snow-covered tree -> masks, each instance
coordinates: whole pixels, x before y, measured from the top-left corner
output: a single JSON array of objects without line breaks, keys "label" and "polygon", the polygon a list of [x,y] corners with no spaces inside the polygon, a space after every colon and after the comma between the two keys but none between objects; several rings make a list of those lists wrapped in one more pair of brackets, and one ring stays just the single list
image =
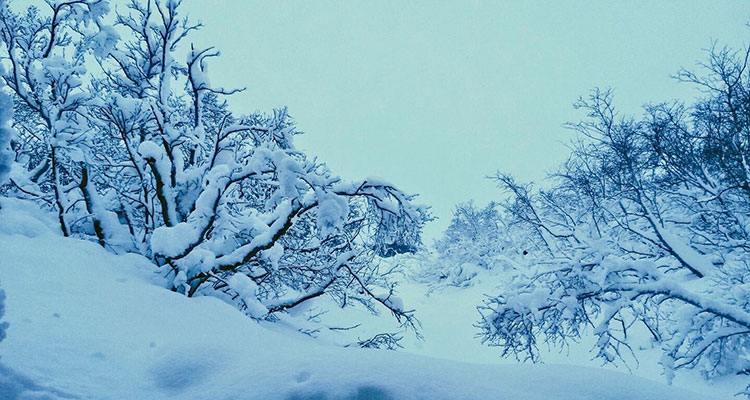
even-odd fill
[{"label": "snow-covered tree", "polygon": [[[9,126],[13,115],[13,105],[11,97],[3,91],[4,87],[4,83],[0,79],[0,186],[4,183],[10,171],[13,160],[13,153],[10,148],[10,144],[11,140],[14,136],[14,130]],[[0,287],[0,320],[5,315],[5,293]],[[6,337],[6,331],[9,324],[6,322],[0,322],[0,342]],[[0,75],[3,74],[2,64],[0,66]],[[1,7],[3,2],[0,2]]]},{"label": "snow-covered tree", "polygon": [[435,247],[440,257],[444,259],[472,263],[482,268],[489,269],[495,267],[498,262],[495,257],[499,255],[507,254],[511,249],[505,249],[505,230],[496,204],[492,202],[483,208],[476,207],[472,202],[457,205],[454,211],[452,220],[443,237],[436,241]]},{"label": "snow-covered tree", "polygon": [[562,345],[589,332],[599,337],[594,352],[607,363],[632,356],[633,332],[646,333],[663,351],[662,363],[668,377],[678,368],[698,368],[707,376],[750,372],[747,350],[750,343],[750,90],[750,74],[747,69],[748,51],[737,53],[725,48],[712,50],[705,75],[682,71],[679,78],[700,85],[705,96],[694,104],[668,103],[647,106],[644,118],[621,117],[612,105],[611,92],[597,90],[577,104],[589,114],[585,121],[570,126],[582,135],[573,145],[572,155],[541,191],[517,183],[512,177],[500,174],[495,179],[510,195],[505,207],[509,224],[526,228],[529,256],[522,270],[529,271],[514,278],[510,290],[488,300],[480,310],[482,317],[480,324],[485,342],[502,348],[504,354],[536,360],[538,340]]},{"label": "snow-covered tree", "polygon": [[[14,135],[14,130],[9,126],[12,118],[13,106],[12,100],[8,94],[4,93],[3,88],[4,84],[0,80],[0,184],[4,183],[10,171],[11,165],[13,161],[13,153],[10,148],[11,139]],[[0,76],[3,72],[2,67],[0,64]]]},{"label": "snow-covered tree", "polygon": [[383,307],[405,324],[413,324],[413,316],[393,297],[393,286],[375,258],[413,250],[419,244],[422,225],[429,217],[425,208],[411,204],[414,197],[377,178],[344,183],[323,164],[294,148],[294,136],[300,133],[285,108],[265,114],[234,115],[227,110],[226,97],[239,90],[213,86],[207,74],[209,59],[220,55],[214,48],[197,48],[186,40],[202,26],[179,14],[180,1],[135,0],[111,17],[105,0],[47,1],[45,10],[30,8],[20,15],[6,5],[0,13],[4,78],[16,101],[15,127],[21,132],[12,145],[20,167],[3,190],[8,195],[32,199],[57,212],[62,235],[88,238],[113,251],[135,251],[152,259],[170,279],[170,289],[187,295],[208,294],[220,296],[255,318],[269,318],[321,295],[331,295],[342,306],[360,303],[372,309]]},{"label": "snow-covered tree", "polygon": [[101,26],[101,18],[109,10],[106,2],[99,0],[93,1],[48,1],[49,15],[43,14],[35,7],[29,7],[24,15],[12,12],[9,4],[3,4],[0,19],[0,34],[5,48],[3,56],[6,68],[2,78],[12,90],[21,106],[13,123],[21,132],[15,143],[17,150],[16,160],[29,172],[26,177],[11,177],[11,182],[21,191],[26,191],[54,206],[63,235],[69,236],[71,232],[68,210],[76,206],[75,194],[71,195],[68,186],[74,182],[77,166],[83,162],[83,155],[79,145],[89,135],[82,107],[94,99],[84,82],[86,55],[91,52],[99,53],[114,40],[114,32]]},{"label": "snow-covered tree", "polygon": [[512,228],[505,225],[505,220],[497,203],[492,202],[481,208],[476,206],[473,201],[456,205],[451,222],[442,237],[434,242],[434,257],[416,261],[423,267],[415,272],[414,278],[428,284],[435,289],[445,286],[467,287],[476,283],[478,275],[488,272],[493,275],[505,274],[516,265],[514,259],[522,255],[523,251],[512,239]]}]

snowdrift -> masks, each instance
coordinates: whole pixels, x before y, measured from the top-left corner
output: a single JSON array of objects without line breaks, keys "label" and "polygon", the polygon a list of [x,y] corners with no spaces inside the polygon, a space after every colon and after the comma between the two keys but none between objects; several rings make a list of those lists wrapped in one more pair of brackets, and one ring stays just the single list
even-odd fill
[{"label": "snowdrift", "polygon": [[281,399],[285,400],[384,399],[631,399],[688,400],[708,397],[621,373],[590,368],[555,365],[476,365],[395,352],[327,346],[277,324],[257,323],[214,297],[187,298],[153,284],[159,280],[148,260],[135,255],[115,255],[90,242],[60,237],[46,228],[45,216],[26,203],[0,199],[0,285],[7,293],[5,320],[10,323],[7,339],[0,343],[0,399]]}]

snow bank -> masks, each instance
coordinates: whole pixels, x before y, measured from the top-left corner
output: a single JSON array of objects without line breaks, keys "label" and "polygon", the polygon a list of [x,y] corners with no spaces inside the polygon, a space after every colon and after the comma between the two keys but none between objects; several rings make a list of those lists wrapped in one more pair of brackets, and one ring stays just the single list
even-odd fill
[{"label": "snow bank", "polygon": [[[150,398],[195,399],[322,399],[552,399],[675,399],[683,400],[708,398],[617,372],[579,367],[547,365],[476,365],[395,352],[326,346],[277,324],[258,324],[229,305],[210,297],[188,299],[151,283],[161,277],[151,275],[148,260],[137,256],[110,254],[94,243],[62,238],[48,231],[5,226],[0,232],[0,281],[7,294],[6,319],[10,324],[7,339],[0,344],[0,387],[0,399],[24,398],[139,399]],[[5,206],[0,213],[0,222],[14,212],[18,223],[21,213]]]}]

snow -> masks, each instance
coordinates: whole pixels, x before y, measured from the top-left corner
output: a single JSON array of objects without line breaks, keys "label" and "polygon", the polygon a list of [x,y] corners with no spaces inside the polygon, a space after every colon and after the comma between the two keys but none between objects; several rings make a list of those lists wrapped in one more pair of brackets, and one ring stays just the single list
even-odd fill
[{"label": "snow", "polygon": [[[0,91],[0,184],[5,183],[5,179],[10,170],[14,155],[10,150],[10,142],[12,137],[15,134],[13,129],[8,125],[13,115],[13,104],[11,98],[5,93]],[[1,64],[0,67],[0,75],[4,74],[4,70]],[[3,82],[0,82],[0,90],[5,86]]]},{"label": "snow", "polygon": [[[2,321],[1,320],[5,313],[5,306],[4,304],[6,296],[4,291],[0,288],[0,321]],[[0,322],[0,342],[1,341],[6,337],[6,331],[8,327],[8,323],[7,322]]]},{"label": "snow", "polygon": [[[711,395],[695,393],[618,372],[568,365],[502,365],[476,364],[400,352],[337,347],[301,334],[280,323],[258,323],[215,297],[191,298],[163,289],[163,281],[146,258],[130,254],[116,256],[92,242],[62,237],[43,227],[46,216],[21,202],[2,199],[0,242],[0,281],[7,294],[5,320],[10,323],[6,338],[0,345],[0,399],[46,398],[115,399],[169,398],[174,399],[475,399],[680,399],[711,399]],[[471,313],[462,307],[448,307],[446,302],[479,294],[451,288],[458,295],[424,298],[419,306],[434,303],[424,315],[425,349],[446,343],[430,344],[431,333],[440,338],[470,330]],[[469,354],[489,354],[493,352],[476,344],[464,348],[460,339],[449,349],[435,355],[450,358],[452,350],[469,362]],[[477,304],[472,297],[458,305]]]},{"label": "snow", "polygon": [[[481,343],[476,325],[481,317],[475,307],[484,301],[488,294],[506,293],[497,282],[502,281],[495,270],[477,270],[478,275],[472,279],[473,285],[459,287],[451,286],[438,287],[416,282],[403,282],[396,288],[407,309],[415,309],[425,341],[420,341],[406,333],[402,342],[404,352],[462,362],[487,364],[516,365],[516,359],[500,357],[501,350]],[[652,342],[649,331],[631,328],[632,344],[639,361],[629,358],[626,364],[618,360],[615,364],[602,366],[602,361],[594,358],[597,339],[593,329],[589,329],[580,343],[572,342],[561,348],[547,346],[540,342],[541,360],[546,363],[569,364],[619,371],[662,383],[669,381],[671,371],[665,371],[659,344]],[[729,399],[746,387],[747,381],[746,376],[730,376],[706,380],[698,370],[680,370],[672,377],[674,386],[705,394],[708,399],[712,396]],[[337,314],[336,310],[332,310],[322,318],[324,323],[346,325],[353,322],[370,322],[364,317],[348,320],[344,313]],[[357,334],[363,338],[388,329],[382,319],[371,318],[380,322],[379,328],[362,328]],[[345,339],[333,337],[330,341],[345,345]]]},{"label": "snow", "polygon": [[328,235],[335,232],[343,226],[349,213],[349,206],[346,199],[338,195],[327,193],[322,190],[318,190],[317,197],[319,205],[317,212],[317,221],[318,228],[324,236]]},{"label": "snow", "polygon": [[247,307],[247,312],[249,316],[256,318],[261,318],[268,313],[268,309],[258,300],[257,296],[258,286],[251,278],[241,273],[235,273],[227,282],[232,289],[235,290],[245,303]]},{"label": "snow", "polygon": [[702,276],[709,276],[713,268],[710,257],[702,255],[697,252],[678,237],[672,233],[660,226],[657,219],[649,213],[647,217],[650,221],[653,228],[662,240],[670,249],[674,256],[678,258],[682,263],[686,264],[693,270],[698,272]]},{"label": "snow", "polygon": [[110,26],[101,26],[100,31],[94,36],[92,40],[94,44],[93,49],[94,55],[98,57],[103,58],[110,54],[114,50],[115,46],[120,38],[120,35]]},{"label": "snow", "polygon": [[168,157],[165,153],[164,149],[152,141],[144,141],[139,145],[138,150],[139,154],[146,160],[150,160],[152,164],[154,171],[163,182],[163,195],[167,203],[166,210],[168,215],[164,217],[172,221],[176,221],[176,207],[174,203],[175,199],[175,195],[173,189],[168,180],[170,176],[171,165]]},{"label": "snow", "polygon": [[193,224],[185,222],[181,222],[171,227],[163,226],[155,229],[151,237],[151,248],[154,253],[167,257],[175,257],[188,248],[189,244],[198,240],[201,233],[200,229]]}]

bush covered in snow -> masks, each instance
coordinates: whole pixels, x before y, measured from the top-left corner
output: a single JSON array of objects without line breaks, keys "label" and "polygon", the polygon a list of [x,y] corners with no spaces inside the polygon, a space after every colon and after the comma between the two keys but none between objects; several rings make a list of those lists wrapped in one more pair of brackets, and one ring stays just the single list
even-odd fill
[{"label": "bush covered in snow", "polygon": [[503,205],[508,225],[522,226],[527,234],[517,239],[531,243],[524,267],[530,273],[516,276],[511,290],[489,299],[481,309],[484,341],[502,348],[504,353],[537,360],[539,340],[560,344],[580,338],[587,330],[599,337],[594,351],[605,363],[632,356],[633,332],[644,331],[663,352],[662,363],[668,375],[678,368],[699,368],[707,376],[748,373],[750,366],[747,350],[750,339],[750,169],[747,156],[750,152],[750,80],[746,52],[736,53],[727,49],[715,49],[711,52],[705,76],[683,71],[678,78],[704,88],[706,96],[693,104],[667,103],[648,106],[642,118],[620,116],[614,108],[610,92],[597,90],[577,104],[589,115],[583,122],[569,126],[581,134],[568,160],[541,191],[516,182],[512,177],[500,174],[495,178],[511,199]]},{"label": "bush covered in snow", "polygon": [[[0,79],[0,185],[4,183],[9,172],[13,161],[13,153],[10,148],[10,143],[14,133],[13,129],[9,126],[12,118],[13,105],[11,97],[3,91],[5,85]],[[4,72],[0,63],[0,76]]]},{"label": "bush covered in snow", "polygon": [[453,260],[473,263],[481,268],[490,269],[502,266],[504,260],[499,260],[498,257],[508,253],[513,249],[507,248],[509,244],[506,238],[507,230],[499,213],[497,204],[492,202],[483,208],[476,207],[473,202],[456,205],[451,223],[441,238],[435,242],[435,247],[440,257],[447,260]]},{"label": "bush covered in snow", "polygon": [[225,97],[239,90],[213,86],[207,75],[207,62],[220,54],[216,49],[188,46],[186,38],[202,26],[179,15],[179,1],[134,1],[111,17],[109,4],[104,0],[50,1],[45,9],[31,8],[19,14],[5,4],[0,11],[1,54],[5,70],[1,75],[13,95],[16,111],[13,123],[19,133],[12,143],[17,163],[1,193],[31,200],[55,212],[61,235],[91,239],[116,252],[137,252],[153,260],[170,279],[169,289],[188,295],[207,294],[220,296],[258,319],[291,309],[321,295],[331,295],[342,306],[359,303],[386,308],[401,321],[412,323],[411,312],[394,306],[372,293],[393,290],[393,285],[372,261],[376,257],[411,251],[419,245],[422,225],[428,217],[425,209],[412,203],[414,197],[377,178],[344,183],[321,163],[294,148],[294,136],[300,133],[285,108],[265,114],[234,115],[228,111]]},{"label": "bush covered in snow", "polygon": [[508,275],[518,264],[516,259],[523,256],[524,251],[523,244],[513,240],[514,228],[506,225],[506,219],[501,214],[501,209],[497,203],[492,202],[480,208],[470,201],[456,206],[450,225],[443,234],[434,244],[434,252],[430,254],[425,252],[409,257],[415,267],[411,268],[411,278],[417,281],[429,284],[432,291],[446,286],[461,287],[471,287],[483,276],[493,276],[492,280],[497,280],[499,275]]}]

